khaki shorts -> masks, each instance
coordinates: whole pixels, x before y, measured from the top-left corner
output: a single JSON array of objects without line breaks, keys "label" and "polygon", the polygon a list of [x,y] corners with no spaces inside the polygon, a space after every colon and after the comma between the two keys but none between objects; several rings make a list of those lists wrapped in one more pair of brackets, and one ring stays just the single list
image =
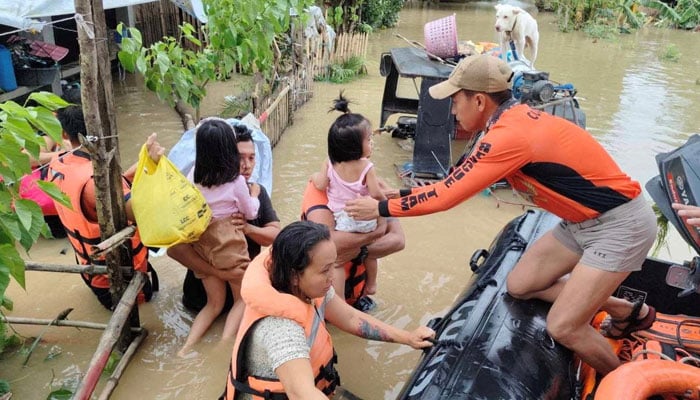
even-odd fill
[{"label": "khaki shorts", "polygon": [[[200,257],[204,259],[215,268],[224,270],[235,268],[247,268],[250,261],[248,254],[247,242],[242,229],[231,225],[230,218],[219,218],[212,220],[207,228],[197,241],[193,243],[193,247]],[[198,278],[203,278],[198,274],[194,274]]]},{"label": "khaki shorts", "polygon": [[578,223],[562,221],[552,231],[555,238],[570,250],[582,255],[580,263],[606,271],[617,272],[628,272],[640,270],[649,250],[655,241],[657,229],[656,217],[651,207],[640,194],[637,198],[606,212],[595,218]]}]

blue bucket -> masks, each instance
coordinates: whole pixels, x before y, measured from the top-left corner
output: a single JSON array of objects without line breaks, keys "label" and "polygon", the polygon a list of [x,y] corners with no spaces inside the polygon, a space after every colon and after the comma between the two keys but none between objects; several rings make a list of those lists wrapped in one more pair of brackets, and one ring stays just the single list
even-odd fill
[{"label": "blue bucket", "polygon": [[0,44],[0,89],[7,92],[14,90],[17,88],[16,78],[14,73],[12,60],[10,51],[6,48]]}]

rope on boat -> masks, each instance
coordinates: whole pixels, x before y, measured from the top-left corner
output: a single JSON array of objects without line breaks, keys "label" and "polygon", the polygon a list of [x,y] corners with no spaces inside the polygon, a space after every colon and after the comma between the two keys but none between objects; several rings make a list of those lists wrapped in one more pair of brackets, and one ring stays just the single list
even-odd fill
[{"label": "rope on boat", "polygon": [[461,345],[462,344],[458,341],[453,339],[440,339],[440,340],[432,338],[425,339],[430,342],[436,347],[445,347],[449,346],[460,347]]}]

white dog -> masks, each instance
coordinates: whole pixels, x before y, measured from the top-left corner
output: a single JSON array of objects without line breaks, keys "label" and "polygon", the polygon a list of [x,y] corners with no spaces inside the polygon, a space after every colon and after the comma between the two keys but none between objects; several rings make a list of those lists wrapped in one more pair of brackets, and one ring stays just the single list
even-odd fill
[{"label": "white dog", "polygon": [[534,69],[534,64],[537,56],[539,36],[537,21],[527,12],[519,7],[503,4],[494,5],[497,11],[496,16],[495,30],[498,32],[501,50],[504,60],[510,47],[510,41],[513,41],[518,60],[528,61],[524,54],[524,50],[527,45],[530,49],[531,54],[530,67]]}]

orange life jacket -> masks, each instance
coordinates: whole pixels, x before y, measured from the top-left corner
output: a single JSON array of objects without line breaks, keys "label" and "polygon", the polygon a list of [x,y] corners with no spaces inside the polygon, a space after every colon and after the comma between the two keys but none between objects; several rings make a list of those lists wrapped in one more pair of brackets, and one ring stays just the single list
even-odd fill
[{"label": "orange life jacket", "polygon": [[284,387],[278,379],[261,378],[246,374],[243,366],[246,348],[253,327],[264,317],[273,316],[291,319],[303,327],[310,349],[310,362],[315,375],[316,387],[328,396],[332,393],[339,382],[338,376],[334,366],[336,359],[330,336],[325,326],[324,317],[325,305],[324,298],[314,299],[314,305],[305,303],[295,296],[279,292],[272,287],[269,276],[269,249],[266,249],[252,261],[247,270],[242,283],[241,294],[246,306],[241,324],[236,336],[224,399],[233,400],[237,391],[252,394],[254,399],[286,399]]},{"label": "orange life jacket", "polygon": [[[367,275],[366,273],[366,269],[363,263],[366,254],[360,256],[344,264],[345,276],[345,301],[350,305],[354,305],[362,296],[366,282]],[[366,252],[366,248],[363,248],[362,252]]]},{"label": "orange life jacket", "polygon": [[[71,202],[72,210],[55,201],[57,211],[61,221],[65,228],[70,242],[75,252],[76,258],[79,264],[85,265],[89,264],[102,265],[106,264],[104,256],[93,258],[91,246],[101,242],[99,223],[90,222],[82,212],[81,201],[82,191],[87,183],[93,176],[92,164],[88,154],[80,151],[75,151],[74,153],[58,156],[51,161],[49,178],[68,196]],[[147,248],[142,244],[137,231],[131,239],[131,256],[135,270],[143,272],[148,272]],[[89,286],[96,288],[109,288],[109,280],[107,274],[89,276],[91,275],[83,274],[83,278]],[[146,293],[146,300],[150,299],[150,294]]]},{"label": "orange life jacket", "polygon": [[[363,263],[366,253],[364,257],[360,256],[355,259],[344,264],[345,276],[345,299],[348,304],[354,305],[362,295],[366,282],[366,270]],[[301,220],[307,220],[307,215],[318,208],[330,210],[327,205],[328,201],[327,195],[325,191],[318,190],[311,181],[309,181],[303,195]]]},{"label": "orange life jacket", "polygon": [[647,359],[648,360],[635,361],[624,364],[614,370],[603,378],[595,394],[595,400],[608,400],[615,399],[638,400],[646,399],[654,395],[667,394],[682,395],[684,399],[700,399],[700,368],[674,361]]}]

